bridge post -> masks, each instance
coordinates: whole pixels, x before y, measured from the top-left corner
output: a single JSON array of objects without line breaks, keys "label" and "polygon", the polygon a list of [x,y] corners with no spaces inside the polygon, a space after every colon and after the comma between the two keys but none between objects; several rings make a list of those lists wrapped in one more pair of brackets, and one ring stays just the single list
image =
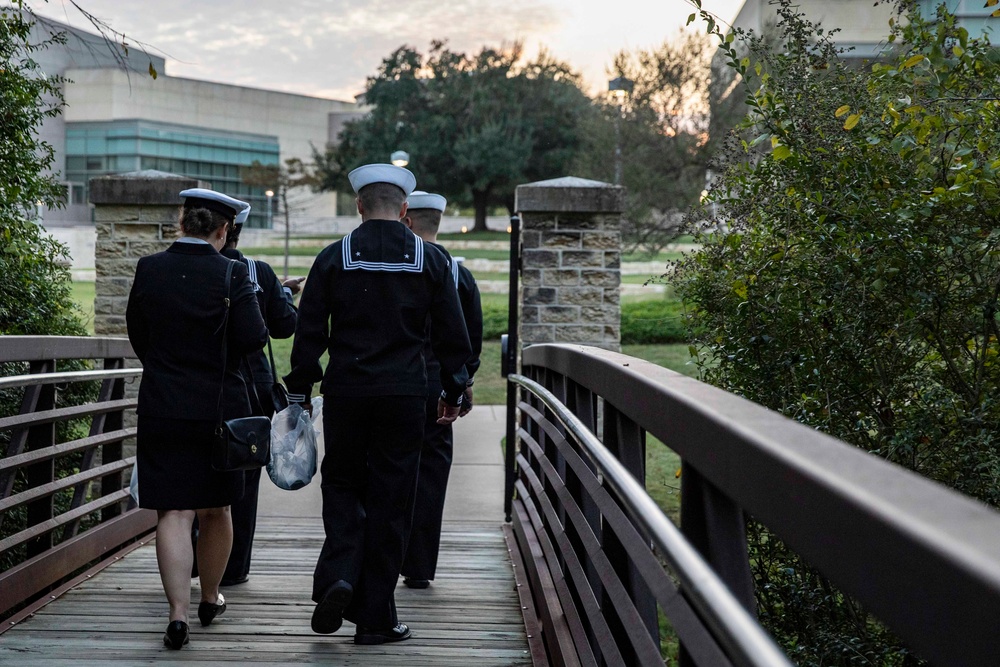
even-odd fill
[{"label": "bridge post", "polygon": [[170,245],[176,236],[178,212],[181,202],[178,193],[186,188],[207,187],[206,183],[190,178],[158,171],[147,170],[95,178],[90,181],[90,200],[93,205],[97,236],[95,250],[95,333],[99,335],[126,336],[125,312],[137,262],[140,257],[164,250]]},{"label": "bridge post", "polygon": [[[517,337],[522,347],[543,343],[577,343],[620,352],[621,216],[624,206],[624,187],[572,177],[566,177],[517,186],[514,205],[521,219],[520,290]],[[594,433],[603,431],[608,448],[640,481],[644,481],[645,434],[634,425],[620,420],[614,406],[604,405],[601,413],[593,396],[565,384],[565,378],[547,377],[536,379],[572,408]],[[564,458],[545,436],[537,440],[546,444],[546,453],[601,541],[608,560],[624,583],[653,641],[659,644],[657,610],[654,597],[634,568],[617,536],[603,527],[598,508],[568,472]],[[603,608],[614,609],[595,566],[582,544],[569,533],[591,587]],[[605,617],[621,648],[629,646],[626,627],[612,614]],[[550,500],[560,508],[556,490],[550,489]],[[623,656],[630,664],[636,657],[623,648]]]},{"label": "bridge post", "polygon": [[624,208],[624,187],[573,177],[555,179],[520,185],[516,188],[515,208],[521,215],[521,296],[519,300],[518,337],[522,347],[537,343],[578,343],[620,351],[620,290],[621,214]]},{"label": "bridge post", "polygon": [[[184,189],[209,186],[204,182],[184,176],[149,170],[93,178],[90,183],[90,200],[93,205],[97,236],[95,248],[95,335],[127,336],[125,313],[138,258],[167,249],[177,235],[178,212],[182,201],[178,194]],[[138,381],[125,384],[123,389],[111,388],[116,397],[135,399],[138,393]],[[105,450],[103,462],[108,462],[108,455],[122,457],[134,454],[134,444],[130,442],[122,448]],[[106,488],[113,491],[121,488],[121,472],[102,480]],[[124,415],[124,423],[116,426],[134,427],[136,422],[134,411],[130,410]],[[137,360],[125,360],[126,367],[140,366]]]}]

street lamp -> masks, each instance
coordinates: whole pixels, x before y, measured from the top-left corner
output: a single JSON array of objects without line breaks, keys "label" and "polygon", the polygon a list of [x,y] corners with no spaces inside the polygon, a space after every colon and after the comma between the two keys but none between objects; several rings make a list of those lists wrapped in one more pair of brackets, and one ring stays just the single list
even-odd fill
[{"label": "street lamp", "polygon": [[618,109],[615,119],[615,173],[614,180],[615,184],[621,184],[622,176],[621,119],[624,112],[624,104],[627,97],[632,93],[634,82],[626,77],[619,76],[609,81],[608,91],[616,98]]},{"label": "street lamp", "polygon": [[398,150],[391,153],[390,160],[393,165],[400,167],[404,167],[408,165],[410,156],[406,151]]},{"label": "street lamp", "polygon": [[267,214],[266,218],[267,224],[267,228],[270,229],[272,228],[272,199],[275,193],[271,190],[268,190],[264,193],[267,198],[267,205],[266,210]]}]

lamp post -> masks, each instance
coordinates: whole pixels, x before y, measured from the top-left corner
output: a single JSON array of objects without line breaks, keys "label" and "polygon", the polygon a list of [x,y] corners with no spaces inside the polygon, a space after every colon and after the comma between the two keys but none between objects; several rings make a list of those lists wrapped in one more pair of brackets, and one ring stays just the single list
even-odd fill
[{"label": "lamp post", "polygon": [[397,150],[392,153],[390,157],[390,162],[394,165],[400,167],[404,167],[408,165],[410,156],[407,152],[401,150]]},{"label": "lamp post", "polygon": [[623,76],[619,76],[609,81],[608,91],[614,95],[618,108],[618,112],[615,118],[615,163],[614,182],[616,185],[621,184],[622,175],[621,119],[624,112],[624,104],[626,99],[631,93],[633,89],[633,81]]},{"label": "lamp post", "polygon": [[275,193],[271,190],[268,190],[264,193],[267,198],[266,217],[267,228],[271,230],[272,224],[272,199]]}]

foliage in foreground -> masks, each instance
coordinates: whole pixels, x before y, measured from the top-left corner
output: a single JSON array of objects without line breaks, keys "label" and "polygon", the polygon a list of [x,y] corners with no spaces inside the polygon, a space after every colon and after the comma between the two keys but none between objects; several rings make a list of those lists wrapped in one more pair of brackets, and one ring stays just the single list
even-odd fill
[{"label": "foliage in foreground", "polygon": [[[711,195],[731,233],[703,236],[704,249],[679,262],[677,287],[695,312],[693,335],[708,381],[996,506],[1000,505],[1000,462],[996,426],[1000,418],[1000,148],[1000,68],[987,38],[973,38],[942,8],[930,22],[909,9],[905,28],[895,24],[889,41],[898,47],[890,62],[857,68],[845,66],[829,35],[799,16],[788,0],[778,4],[783,46],[778,53],[766,51],[759,40],[740,31],[729,37],[713,26],[733,67],[746,80],[751,114],[725,156],[720,179]],[[753,554],[761,618],[798,665],[905,665],[919,662],[881,626],[755,523]],[[749,45],[750,56],[742,58],[732,46],[737,37]]]},{"label": "foliage in foreground", "polygon": [[[36,201],[51,207],[62,206],[63,191],[57,179],[46,172],[53,164],[53,148],[39,138],[38,131],[43,120],[58,114],[62,104],[59,77],[44,77],[32,55],[50,43],[30,43],[31,25],[30,15],[12,8],[0,13],[0,108],[4,117],[0,127],[0,277],[0,335],[86,335],[86,330],[72,300],[66,248],[53,240],[34,221]],[[59,406],[78,404],[96,395],[94,387],[74,384],[59,392]],[[0,391],[0,417],[19,413],[23,389]],[[25,514],[22,506],[5,513],[0,539],[25,528]],[[62,476],[76,471],[80,454],[59,459],[56,474]],[[0,570],[8,568],[22,555],[13,549],[0,557]],[[0,364],[0,376],[27,372],[23,364]],[[79,426],[74,423],[60,422],[59,437],[64,440]],[[6,454],[10,432],[0,432],[0,457]],[[14,481],[14,492],[24,489],[24,476],[20,475]],[[56,505],[64,508],[68,501],[65,493],[55,496]],[[71,363],[58,370],[69,370],[82,367]]]}]

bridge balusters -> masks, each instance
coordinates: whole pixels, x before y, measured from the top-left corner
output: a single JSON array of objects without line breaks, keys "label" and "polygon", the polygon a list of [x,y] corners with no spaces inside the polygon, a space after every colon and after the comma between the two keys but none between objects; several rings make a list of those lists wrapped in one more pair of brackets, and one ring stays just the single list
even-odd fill
[{"label": "bridge balusters", "polygon": [[[125,395],[125,381],[122,377],[102,382],[102,395],[98,401],[113,401],[123,399]],[[120,410],[104,415],[98,427],[96,415],[94,426],[101,430],[92,429],[92,434],[107,432],[124,428],[124,411]],[[121,490],[125,484],[123,470],[119,470],[102,477],[100,481],[101,497],[106,496]],[[116,441],[104,445],[102,449],[102,459],[104,464],[124,459],[124,441]],[[102,522],[122,514],[123,508],[121,502],[105,507],[102,511]],[[106,359],[103,367],[107,370],[125,368],[125,359],[117,359]],[[103,397],[106,387],[109,392],[107,398]]]},{"label": "bridge balusters", "polygon": [[[565,404],[592,433],[597,431],[597,396],[569,377],[565,378],[567,390]],[[600,537],[602,529],[602,519],[600,510],[590,494],[586,492],[578,476],[573,475],[567,489],[581,509],[593,534]],[[605,600],[605,591],[595,564],[578,540],[579,547],[578,552],[584,565],[585,572],[591,589],[598,600]],[[583,454],[578,446],[574,446],[581,459],[592,472],[596,470],[589,457]],[[599,637],[594,632],[591,636],[592,650],[596,655],[600,655]],[[571,444],[576,445],[575,441],[571,440]]]},{"label": "bridge balusters", "polygon": [[[602,399],[603,415],[602,441],[605,447],[622,463],[641,485],[645,486],[645,455],[646,451],[645,432],[638,424],[625,416],[613,405]],[[619,576],[626,586],[637,610],[641,616],[651,637],[659,645],[659,631],[656,601],[624,546],[612,531],[604,529],[602,542],[604,550]],[[616,634],[620,646],[628,647],[627,632],[620,625]],[[609,489],[612,496],[617,495]]]},{"label": "bridge balusters", "polygon": [[[56,385],[47,384],[41,386],[26,388],[20,414],[50,410],[55,409],[56,397]],[[25,452],[47,449],[55,445],[55,422],[32,425],[27,430]],[[25,467],[24,471],[27,488],[36,488],[54,482],[55,461],[51,458]],[[54,498],[50,495],[25,504],[25,508],[27,520],[26,527],[30,528],[54,518]],[[32,558],[52,548],[51,531],[46,531],[26,542],[27,558]],[[33,374],[54,372],[56,364],[55,360],[31,361],[29,372]]]}]

